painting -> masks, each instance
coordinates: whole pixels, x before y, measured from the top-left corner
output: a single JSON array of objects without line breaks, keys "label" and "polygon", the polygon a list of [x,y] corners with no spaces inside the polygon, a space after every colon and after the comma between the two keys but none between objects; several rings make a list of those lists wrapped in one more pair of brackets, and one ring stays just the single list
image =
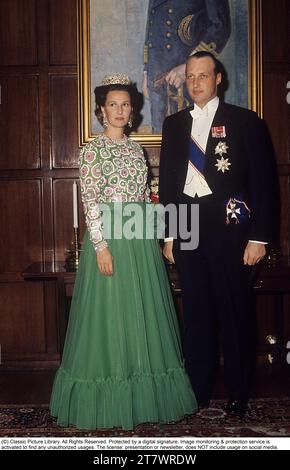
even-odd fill
[{"label": "painting", "polygon": [[166,116],[186,107],[191,104],[185,88],[185,61],[190,54],[199,50],[208,50],[214,53],[224,66],[228,85],[225,95],[226,102],[253,109],[262,115],[261,46],[262,42],[261,25],[261,0],[190,0],[119,0],[78,0],[78,24],[79,120],[80,146],[94,138],[102,129],[95,115],[94,88],[102,82],[103,76],[114,73],[124,73],[129,75],[143,95],[140,124],[132,136],[143,145],[150,147],[160,146],[162,123]]}]

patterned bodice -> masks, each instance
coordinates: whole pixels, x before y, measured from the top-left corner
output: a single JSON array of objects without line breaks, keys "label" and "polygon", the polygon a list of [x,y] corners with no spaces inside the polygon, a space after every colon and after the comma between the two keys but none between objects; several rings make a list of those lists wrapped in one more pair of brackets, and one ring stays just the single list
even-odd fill
[{"label": "patterned bodice", "polygon": [[100,133],[93,141],[89,143],[81,150],[79,159],[81,192],[87,226],[90,238],[97,252],[107,246],[107,243],[103,236],[101,217],[99,203],[114,202],[150,202],[150,197],[149,188],[147,182],[148,171],[142,148],[138,143],[126,137],[114,140]]}]

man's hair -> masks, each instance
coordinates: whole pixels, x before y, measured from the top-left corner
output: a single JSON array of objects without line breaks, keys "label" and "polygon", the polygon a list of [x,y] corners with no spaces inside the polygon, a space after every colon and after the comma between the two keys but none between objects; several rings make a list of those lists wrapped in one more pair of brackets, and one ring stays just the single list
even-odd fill
[{"label": "man's hair", "polygon": [[211,58],[214,63],[214,72],[216,76],[218,73],[222,73],[222,65],[212,53],[207,51],[199,51],[191,55],[187,58],[187,62],[192,59],[198,59],[202,58],[207,57]]}]

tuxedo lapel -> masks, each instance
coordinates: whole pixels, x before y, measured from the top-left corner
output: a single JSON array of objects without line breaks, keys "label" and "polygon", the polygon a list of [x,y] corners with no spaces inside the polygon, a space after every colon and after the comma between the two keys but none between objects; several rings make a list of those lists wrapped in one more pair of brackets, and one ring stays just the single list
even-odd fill
[{"label": "tuxedo lapel", "polygon": [[191,136],[192,120],[192,118],[190,114],[190,109],[189,109],[187,110],[186,110],[184,118],[181,120],[180,125],[180,130],[181,142],[180,140],[181,146],[181,153],[185,160],[187,161],[188,157],[188,149]]},{"label": "tuxedo lapel", "polygon": [[178,153],[178,160],[179,186],[182,191],[186,180],[186,176],[188,167],[188,163],[189,147],[191,135],[192,122],[192,118],[190,114],[190,108],[184,111],[184,115],[180,120],[179,124],[178,137],[179,135],[178,144],[178,149],[176,149]]}]

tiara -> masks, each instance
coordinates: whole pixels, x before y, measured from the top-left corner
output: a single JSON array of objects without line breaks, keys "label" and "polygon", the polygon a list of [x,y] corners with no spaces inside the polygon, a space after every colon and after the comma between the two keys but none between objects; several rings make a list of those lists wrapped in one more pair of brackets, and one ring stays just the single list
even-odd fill
[{"label": "tiara", "polygon": [[103,79],[101,85],[103,86],[119,84],[120,85],[131,85],[131,80],[129,76],[124,74],[118,73],[117,73],[113,75],[106,75]]}]

